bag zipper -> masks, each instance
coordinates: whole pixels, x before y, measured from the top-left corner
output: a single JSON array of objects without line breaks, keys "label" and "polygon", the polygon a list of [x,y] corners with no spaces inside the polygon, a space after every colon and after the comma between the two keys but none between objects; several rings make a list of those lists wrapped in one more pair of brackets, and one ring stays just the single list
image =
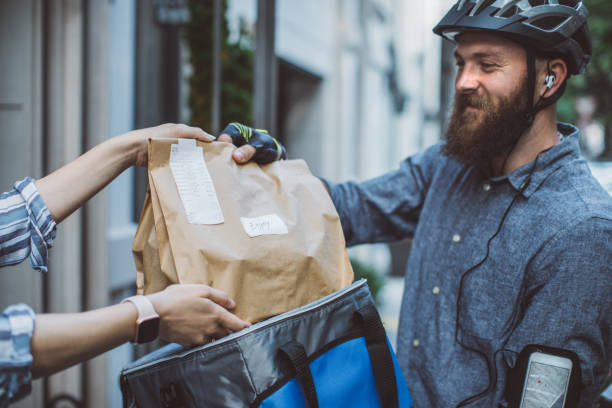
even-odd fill
[{"label": "bag zipper", "polygon": [[257,323],[248,328],[236,333],[233,333],[221,339],[213,341],[209,344],[188,350],[182,353],[160,358],[160,359],[122,371],[122,376],[127,375],[135,371],[164,364],[166,362],[175,359],[179,359],[196,352],[208,350],[217,347],[253,332],[261,330],[276,323],[293,318],[314,310],[334,300],[336,300],[355,290],[364,286],[367,282],[364,278],[345,288],[339,291],[322,298],[312,303]]}]

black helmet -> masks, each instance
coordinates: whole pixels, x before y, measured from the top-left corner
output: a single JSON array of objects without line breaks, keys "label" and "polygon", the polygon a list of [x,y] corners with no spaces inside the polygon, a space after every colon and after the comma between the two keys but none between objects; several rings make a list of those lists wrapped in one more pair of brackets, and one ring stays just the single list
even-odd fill
[{"label": "black helmet", "polygon": [[584,72],[591,58],[592,48],[587,23],[588,11],[583,1],[579,0],[459,0],[440,21],[433,31],[453,41],[456,34],[468,31],[489,31],[501,34],[528,47],[533,47],[539,53],[562,56],[566,63],[570,74],[580,74]]}]

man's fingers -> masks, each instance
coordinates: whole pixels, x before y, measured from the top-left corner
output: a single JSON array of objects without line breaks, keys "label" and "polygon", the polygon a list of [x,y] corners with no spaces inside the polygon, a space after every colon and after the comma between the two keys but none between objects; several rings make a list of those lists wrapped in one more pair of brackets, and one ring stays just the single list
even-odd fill
[{"label": "man's fingers", "polygon": [[232,139],[227,133],[223,133],[216,139],[219,141],[224,142],[231,143],[233,142]]},{"label": "man's fingers", "polygon": [[[245,144],[235,150],[233,154],[233,157],[236,162],[240,164],[248,162],[254,155],[257,149],[251,145]],[[216,140],[223,142],[233,143],[232,139],[227,133],[222,133]]]},{"label": "man's fingers", "polygon": [[247,144],[240,147],[234,151],[233,156],[234,160],[238,163],[246,163],[252,158],[256,151],[256,148],[253,146]]}]

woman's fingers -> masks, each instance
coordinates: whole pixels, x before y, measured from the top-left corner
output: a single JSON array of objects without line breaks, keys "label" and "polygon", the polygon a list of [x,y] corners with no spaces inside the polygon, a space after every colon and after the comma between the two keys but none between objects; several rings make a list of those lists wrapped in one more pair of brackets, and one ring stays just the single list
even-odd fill
[{"label": "woman's fingers", "polygon": [[210,142],[214,140],[214,137],[206,132],[202,129],[198,127],[194,127],[183,124],[171,125],[174,126],[174,136],[178,138],[194,138],[201,141],[206,142]]}]

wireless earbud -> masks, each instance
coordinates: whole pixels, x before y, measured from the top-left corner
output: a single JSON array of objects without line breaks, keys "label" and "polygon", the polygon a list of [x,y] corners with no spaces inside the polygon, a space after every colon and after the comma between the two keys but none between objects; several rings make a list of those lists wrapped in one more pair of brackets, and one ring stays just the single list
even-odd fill
[{"label": "wireless earbud", "polygon": [[554,74],[550,74],[546,76],[545,81],[546,85],[548,89],[552,88],[555,82],[556,78]]}]

